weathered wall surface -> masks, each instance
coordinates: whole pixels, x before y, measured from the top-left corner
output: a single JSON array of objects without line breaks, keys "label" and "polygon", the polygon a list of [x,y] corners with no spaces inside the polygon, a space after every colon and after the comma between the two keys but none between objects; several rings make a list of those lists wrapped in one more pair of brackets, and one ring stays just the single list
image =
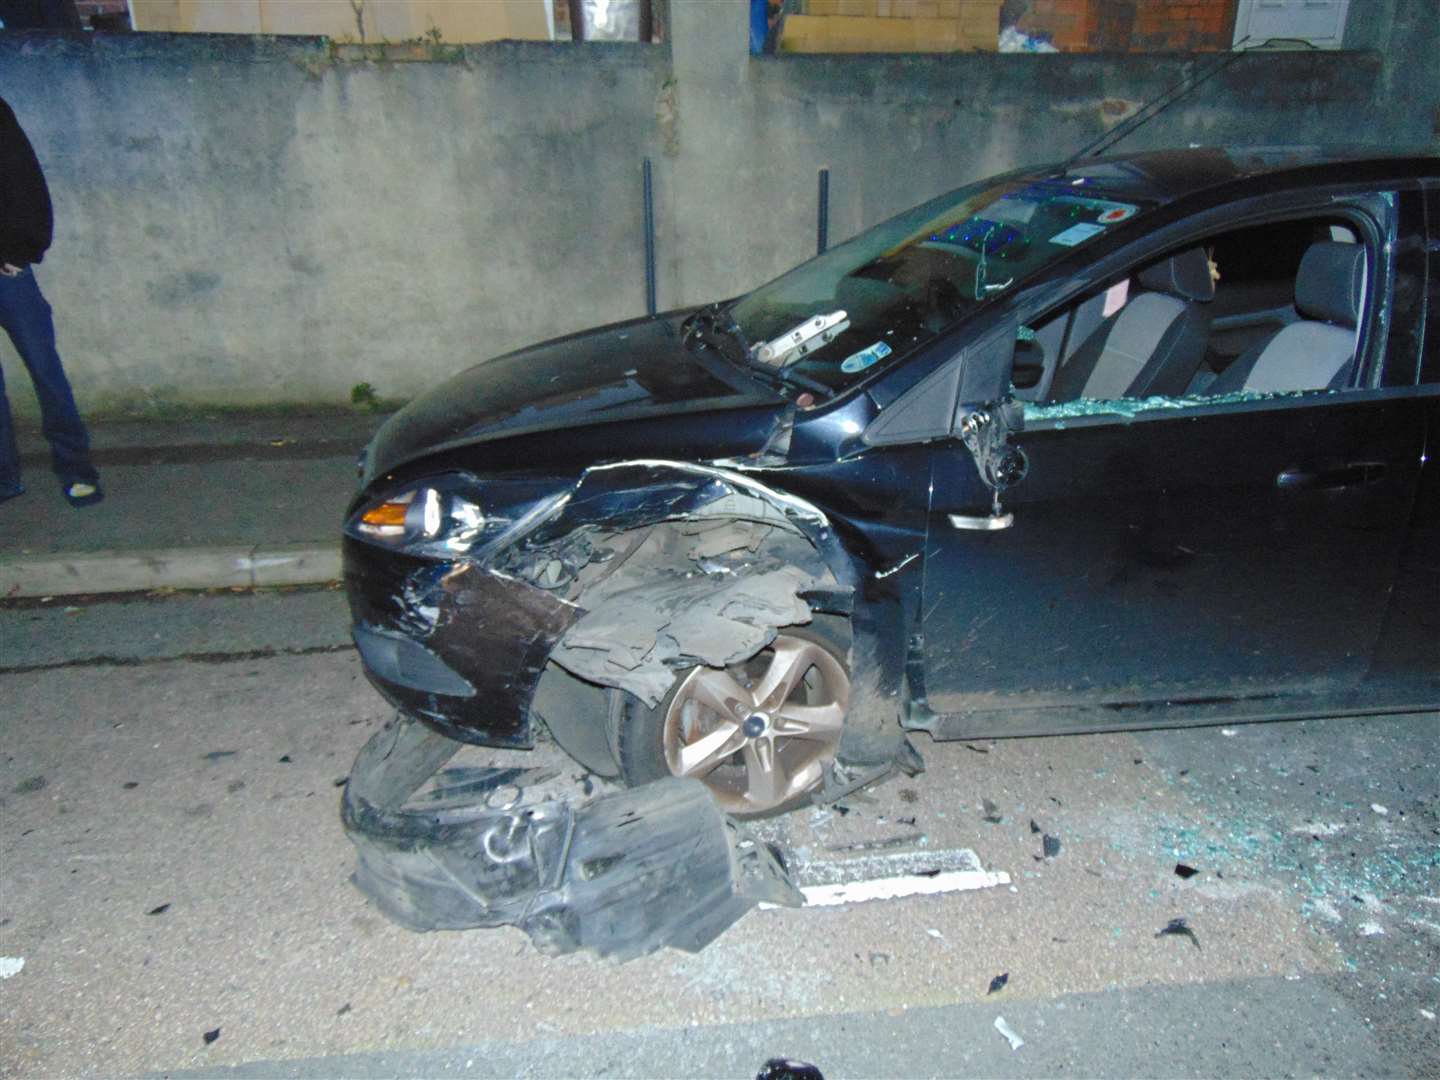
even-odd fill
[{"label": "weathered wall surface", "polygon": [[[661,308],[720,297],[756,284],[814,252],[816,169],[832,169],[832,242],[932,194],[1016,164],[1065,156],[1204,61],[1181,56],[1072,56],[780,57],[752,60],[746,55],[743,4],[674,4],[672,47],[511,43],[442,50],[443,62],[381,62],[310,39],[0,34],[0,93],[15,107],[47,170],[57,210],[57,241],[39,276],[56,309],[62,350],[83,406],[92,410],[197,402],[224,404],[343,401],[360,381],[391,397],[409,396],[473,361],[550,336],[643,313],[641,159],[655,160]],[[1430,142],[1440,93],[1426,64],[1440,38],[1426,0],[1398,0],[1364,27],[1366,52],[1246,56],[1189,100],[1132,136],[1127,149],[1181,143]],[[34,406],[12,367],[12,399],[22,412]]]},{"label": "weathered wall surface", "polygon": [[57,312],[62,352],[83,404],[102,406],[173,402],[345,401],[356,383],[368,381],[383,395],[405,396],[463,365],[547,335],[643,312],[640,161],[652,148],[654,102],[666,72],[661,50],[595,48],[593,53],[530,43],[473,47],[460,63],[335,63],[316,41],[149,35],[0,42],[0,89],[26,127],[47,172],[57,213],[57,241],[38,274]]}]

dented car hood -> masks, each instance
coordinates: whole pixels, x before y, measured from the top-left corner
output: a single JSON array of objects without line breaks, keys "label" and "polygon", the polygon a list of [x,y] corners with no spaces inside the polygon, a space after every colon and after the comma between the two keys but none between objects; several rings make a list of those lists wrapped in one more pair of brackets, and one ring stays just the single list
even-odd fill
[{"label": "dented car hood", "polygon": [[478,363],[409,403],[382,427],[368,449],[366,480],[432,451],[506,437],[661,416],[760,405],[781,406],[784,401],[709,350],[688,350],[681,337],[682,313],[618,324],[556,340]]}]

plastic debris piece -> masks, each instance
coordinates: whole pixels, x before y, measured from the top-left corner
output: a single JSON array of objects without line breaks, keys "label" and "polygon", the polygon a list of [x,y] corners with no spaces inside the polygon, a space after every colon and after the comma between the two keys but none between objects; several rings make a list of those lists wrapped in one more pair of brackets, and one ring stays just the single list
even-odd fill
[{"label": "plastic debris piece", "polygon": [[1384,928],[1377,923],[1373,922],[1366,922],[1359,927],[1358,931],[1361,936],[1378,936],[1386,934]]},{"label": "plastic debris piece", "polygon": [[292,763],[292,759],[289,754],[285,754],[278,759],[278,763]]},{"label": "plastic debris piece", "polygon": [[988,748],[979,747],[972,744],[966,743],[964,745],[966,749],[979,754],[988,754],[989,752]]},{"label": "plastic debris piece", "polygon": [[916,832],[903,834],[883,839],[839,845],[828,845],[824,850],[835,853],[855,853],[886,850],[913,846],[924,843],[926,839],[924,834]]},{"label": "plastic debris piece", "polygon": [[346,1002],[338,1009],[336,1015],[341,1016],[348,1014],[352,1011],[352,1006],[350,1002]]},{"label": "plastic debris piece", "polygon": [[26,960],[22,957],[0,957],[0,979],[8,979],[19,973],[23,968]]},{"label": "plastic debris piece", "polygon": [[204,1044],[208,1045],[217,1041],[221,1033],[221,1027],[204,1032],[202,1037]]},{"label": "plastic debris piece", "polygon": [[132,790],[138,787],[140,783],[133,781],[128,781],[122,784],[122,788],[128,790]]},{"label": "plastic debris piece", "polygon": [[1385,806],[1377,803],[1371,803],[1371,810],[1375,813],[1382,816],[1387,816],[1389,812]]},{"label": "plastic debris piece", "polygon": [[1042,838],[1043,853],[1045,858],[1057,858],[1061,851],[1061,842],[1059,838],[1045,833]]},{"label": "plastic debris piece", "polygon": [[942,932],[934,928],[927,928],[926,933],[930,936],[939,940],[944,940],[944,936]]},{"label": "plastic debris piece", "polygon": [[147,916],[157,916],[166,912],[171,906],[170,901],[159,905],[145,912]]},{"label": "plastic debris piece", "polygon": [[218,750],[205,753],[202,758],[213,763],[225,758],[236,756],[238,752],[233,750]]},{"label": "plastic debris piece", "polygon": [[344,787],[347,781],[348,777],[337,777],[332,783],[333,787],[339,788]]},{"label": "plastic debris piece", "polygon": [[1237,730],[1233,728],[1222,728],[1221,732],[1222,736],[1229,737],[1233,737],[1238,734]]},{"label": "plastic debris piece", "polygon": [[997,1016],[993,1026],[1009,1043],[1013,1052],[1019,1049],[1024,1045],[1024,1040],[1014,1031],[1002,1016]]},{"label": "plastic debris piece", "polygon": [[987,991],[987,996],[998,992],[1006,986],[1009,980],[1008,972],[993,977],[990,982]]},{"label": "plastic debris piece", "polygon": [[342,823],[359,856],[353,881],[389,919],[414,931],[514,925],[526,932],[539,949],[552,955],[585,949],[622,961],[668,946],[696,953],[759,902],[799,907],[805,900],[768,848],[720,812],[702,784],[692,779],[669,778],[574,805],[559,798],[497,809],[482,801],[451,808],[421,799],[413,809],[406,802],[453,757],[460,745],[403,716],[376,734],[358,755],[342,800]]},{"label": "plastic debris piece", "polygon": [[988,799],[982,799],[982,803],[983,813],[982,820],[988,823],[997,824],[1002,823],[1003,819],[999,813],[999,808],[995,803]]},{"label": "plastic debris piece", "polygon": [[1042,829],[1041,828],[1034,819],[1030,819],[1029,824],[1030,831],[1032,835],[1041,833]]},{"label": "plastic debris piece", "polygon": [[782,1058],[773,1058],[766,1061],[756,1076],[756,1080],[824,1080],[823,1074],[816,1066],[798,1060]]},{"label": "plastic debris piece", "polygon": [[1201,949],[1198,939],[1193,930],[1189,927],[1184,917],[1171,919],[1167,925],[1155,934],[1156,938],[1167,936],[1183,936],[1188,938],[1197,949]]},{"label": "plastic debris piece", "polygon": [[1419,1011],[1424,1018],[1431,1021],[1435,1021],[1437,1018],[1437,1014],[1433,1011],[1424,1008],[1420,1008]]},{"label": "plastic debris piece", "polygon": [[1188,879],[1199,873],[1197,869],[1186,864],[1177,862],[1174,869],[1174,874],[1182,879]]},{"label": "plastic debris piece", "polygon": [[906,876],[832,884],[803,886],[800,890],[807,906],[833,906],[874,900],[893,899],[915,895],[934,895],[943,893],[981,889],[1010,884],[1009,873],[978,870],[934,870]]}]

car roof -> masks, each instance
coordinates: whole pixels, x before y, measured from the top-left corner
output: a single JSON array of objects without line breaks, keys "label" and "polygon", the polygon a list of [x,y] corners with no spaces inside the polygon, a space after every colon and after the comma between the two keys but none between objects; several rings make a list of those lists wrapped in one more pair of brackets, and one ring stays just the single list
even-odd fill
[{"label": "car roof", "polygon": [[1088,187],[1115,196],[1164,204],[1241,181],[1263,181],[1256,186],[1269,187],[1308,182],[1341,183],[1440,175],[1440,158],[1421,149],[1333,148],[1313,146],[1286,147],[1225,147],[1146,151],[1122,155],[1077,159],[1035,170],[1033,178],[1067,182],[1083,190]]}]

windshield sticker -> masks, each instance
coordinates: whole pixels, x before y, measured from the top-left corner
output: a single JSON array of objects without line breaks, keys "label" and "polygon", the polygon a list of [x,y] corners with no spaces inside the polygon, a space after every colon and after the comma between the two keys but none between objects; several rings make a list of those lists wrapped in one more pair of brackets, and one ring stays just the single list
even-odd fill
[{"label": "windshield sticker", "polygon": [[864,370],[872,366],[880,360],[890,355],[892,351],[891,347],[882,341],[851,355],[842,362],[841,371],[847,374],[853,374]]},{"label": "windshield sticker", "polygon": [[1008,195],[986,208],[986,212],[996,221],[1013,223],[1022,225],[1030,223],[1040,203],[1017,195]]},{"label": "windshield sticker", "polygon": [[1110,287],[1106,292],[1102,314],[1102,318],[1107,318],[1121,310],[1128,301],[1129,279],[1127,278]]},{"label": "windshield sticker", "polygon": [[1136,207],[1122,204],[1114,206],[1100,214],[1096,221],[1102,224],[1114,224],[1127,220],[1136,213]]},{"label": "windshield sticker", "polygon": [[1105,231],[1105,227],[1101,225],[1085,223],[1081,222],[1073,225],[1048,239],[1050,243],[1065,246],[1075,246]]}]

